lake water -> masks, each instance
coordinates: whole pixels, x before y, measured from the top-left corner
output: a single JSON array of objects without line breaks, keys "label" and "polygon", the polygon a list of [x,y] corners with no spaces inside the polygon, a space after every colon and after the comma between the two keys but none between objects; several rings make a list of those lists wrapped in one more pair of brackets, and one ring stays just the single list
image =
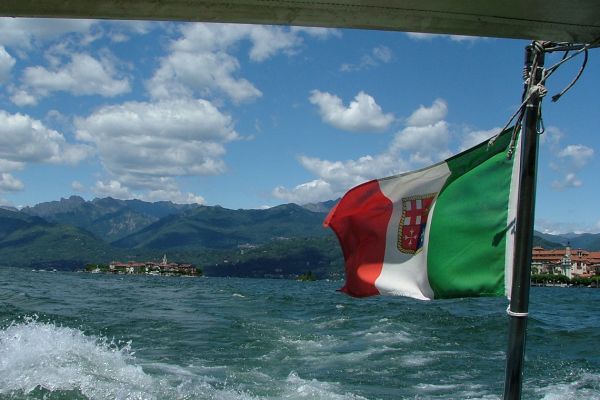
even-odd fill
[{"label": "lake water", "polygon": [[[20,269],[0,268],[0,399],[422,399],[497,399],[502,398],[507,331],[506,298],[457,299],[423,302],[405,298],[377,297],[356,300],[335,291],[341,282],[301,282],[281,280],[105,275],[100,274],[35,272]],[[523,398],[528,399],[600,399],[600,289],[532,288]]]}]

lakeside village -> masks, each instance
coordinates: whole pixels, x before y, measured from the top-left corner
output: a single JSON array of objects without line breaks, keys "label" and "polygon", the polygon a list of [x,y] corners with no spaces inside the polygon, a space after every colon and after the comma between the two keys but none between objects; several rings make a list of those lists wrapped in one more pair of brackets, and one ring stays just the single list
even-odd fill
[{"label": "lakeside village", "polygon": [[135,274],[170,276],[198,276],[202,275],[202,271],[191,264],[181,264],[168,261],[165,253],[161,262],[157,263],[152,261],[141,262],[131,261],[125,263],[117,261],[113,261],[108,265],[103,265],[87,264],[85,271],[91,273]]},{"label": "lakeside village", "polygon": [[[562,249],[545,249],[541,247],[532,248],[531,283],[536,286],[574,286],[600,287],[600,251],[594,252],[581,249],[572,249],[568,246]],[[172,276],[201,276],[203,271],[191,264],[181,264],[167,261],[166,253],[160,263],[151,261],[141,262],[133,261],[125,262],[113,261],[108,265],[88,264],[84,270],[89,273],[135,274]],[[298,277],[298,280],[316,280],[315,276],[310,272]]]},{"label": "lakeside village", "polygon": [[541,247],[534,247],[532,250],[532,263],[531,267],[532,277],[532,284],[539,286],[566,286],[573,285],[577,286],[600,287],[600,252],[593,252],[582,249],[571,249],[568,243],[566,248],[560,249],[547,250]]}]

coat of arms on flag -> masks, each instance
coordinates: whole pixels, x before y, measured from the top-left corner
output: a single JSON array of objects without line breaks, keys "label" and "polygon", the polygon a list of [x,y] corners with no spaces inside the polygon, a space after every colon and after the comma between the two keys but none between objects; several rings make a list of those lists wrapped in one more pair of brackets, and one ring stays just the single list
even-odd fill
[{"label": "coat of arms on flag", "polygon": [[406,197],[402,199],[402,214],[398,229],[398,237],[397,246],[399,251],[409,254],[415,254],[422,248],[424,235],[429,211],[436,194],[426,194],[426,195]]},{"label": "coat of arms on flag", "polygon": [[[513,127],[502,133],[492,145],[486,141],[444,161],[416,171],[369,181],[350,189],[330,212],[324,222],[325,226],[331,227],[338,237],[345,259],[346,282],[340,291],[358,297],[382,294],[407,296],[422,299],[509,295],[514,247],[514,230],[510,228],[515,222],[516,205],[521,152],[517,150],[514,157],[508,158],[507,151],[512,142]],[[473,212],[482,209],[486,212]]]}]

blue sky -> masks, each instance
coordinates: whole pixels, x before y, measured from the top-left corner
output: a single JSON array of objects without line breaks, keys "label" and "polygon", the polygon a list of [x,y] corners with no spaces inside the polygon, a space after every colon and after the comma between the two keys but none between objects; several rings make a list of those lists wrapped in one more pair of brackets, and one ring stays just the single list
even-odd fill
[{"label": "blue sky", "polygon": [[[76,194],[88,199],[96,197],[135,198],[216,205],[232,208],[259,208],[288,202],[305,203],[334,199],[362,181],[425,167],[489,137],[505,124],[520,103],[524,41],[371,31],[215,24],[22,19],[0,18],[0,204],[15,206],[32,205]],[[600,232],[598,169],[600,61],[593,50],[586,71],[578,84],[557,103],[544,100],[545,132],[540,150],[536,229],[549,232]],[[562,89],[576,74],[581,58],[562,67],[547,84],[551,96]],[[559,60],[556,54],[548,57],[547,66]]]}]

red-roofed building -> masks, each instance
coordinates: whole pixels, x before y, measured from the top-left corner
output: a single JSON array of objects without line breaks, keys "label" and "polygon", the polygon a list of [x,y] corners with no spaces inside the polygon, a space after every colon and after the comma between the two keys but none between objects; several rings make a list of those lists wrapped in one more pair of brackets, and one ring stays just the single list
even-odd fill
[{"label": "red-roofed building", "polygon": [[532,273],[537,274],[562,274],[569,278],[578,277],[588,277],[600,274],[600,252],[592,252],[582,249],[572,249],[568,245],[567,248],[546,250],[541,247],[534,247],[532,251]]},{"label": "red-roofed building", "polygon": [[198,275],[199,273],[197,269],[191,264],[180,264],[168,261],[165,254],[162,260],[160,263],[150,261],[146,262],[140,262],[130,261],[126,263],[116,261],[112,261],[109,265],[109,272],[117,274],[147,274],[156,275],[160,274],[162,275],[169,274]]}]

